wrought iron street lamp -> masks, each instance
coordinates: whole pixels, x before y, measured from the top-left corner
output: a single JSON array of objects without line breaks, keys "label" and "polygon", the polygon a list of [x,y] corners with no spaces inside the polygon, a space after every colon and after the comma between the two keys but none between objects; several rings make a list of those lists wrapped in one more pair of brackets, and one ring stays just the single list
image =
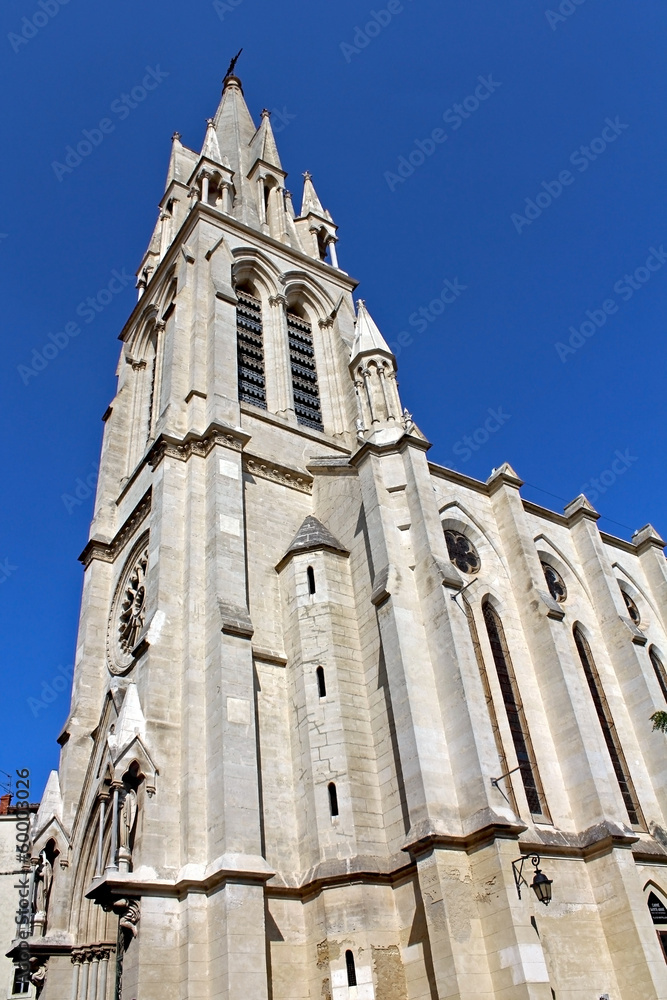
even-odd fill
[{"label": "wrought iron street lamp", "polygon": [[515,883],[519,899],[521,899],[521,886],[524,885],[528,888],[529,884],[523,873],[524,865],[526,861],[530,860],[535,869],[533,880],[529,887],[533,889],[538,900],[545,905],[549,905],[552,897],[552,881],[540,870],[539,866],[541,859],[539,855],[532,855],[524,855],[512,862]]}]

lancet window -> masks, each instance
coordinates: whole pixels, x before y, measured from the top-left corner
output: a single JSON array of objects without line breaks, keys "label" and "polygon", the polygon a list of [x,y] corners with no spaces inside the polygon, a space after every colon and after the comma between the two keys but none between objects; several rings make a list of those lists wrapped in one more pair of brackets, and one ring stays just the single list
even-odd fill
[{"label": "lancet window", "polygon": [[248,290],[237,288],[237,348],[238,370],[238,393],[240,402],[247,402],[266,409],[266,395],[262,314],[261,301]]},{"label": "lancet window", "polygon": [[540,817],[547,817],[543,793],[527,722],[501,620],[489,601],[483,603],[483,615],[506,711],[520,773],[531,814]]},{"label": "lancet window", "polygon": [[641,811],[632,780],[613,719],[588,642],[579,626],[575,626],[573,631],[574,639],[609,754],[630,821],[633,826],[643,826]]},{"label": "lancet window", "polygon": [[316,367],[313,343],[312,328],[306,319],[288,310],[287,323],[294,408],[298,423],[319,430],[323,429]]}]

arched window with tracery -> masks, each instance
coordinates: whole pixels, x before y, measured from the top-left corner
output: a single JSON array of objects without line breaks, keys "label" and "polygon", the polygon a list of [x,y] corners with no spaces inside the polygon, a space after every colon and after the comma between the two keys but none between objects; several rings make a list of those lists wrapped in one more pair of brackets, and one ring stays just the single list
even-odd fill
[{"label": "arched window with tracery", "polygon": [[487,633],[499,681],[519,769],[531,815],[544,820],[549,818],[526,718],[517,683],[501,619],[489,601],[485,600],[482,607]]},{"label": "arched window with tracery", "polygon": [[665,699],[667,702],[667,673],[663,663],[654,645],[649,648],[649,657],[662,692]]},{"label": "arched window with tracery", "polygon": [[573,631],[574,640],[588,685],[612,764],[630,821],[633,826],[643,827],[644,823],[637,796],[609,706],[588,641],[579,625],[575,625]]},{"label": "arched window with tracery", "polygon": [[298,305],[289,306],[286,313],[293,399],[297,423],[319,430],[323,429],[318,382],[311,324]]},{"label": "arched window with tracery", "polygon": [[261,301],[251,286],[236,287],[237,301],[236,315],[237,326],[238,397],[241,402],[246,402],[266,409],[266,393],[262,313]]}]

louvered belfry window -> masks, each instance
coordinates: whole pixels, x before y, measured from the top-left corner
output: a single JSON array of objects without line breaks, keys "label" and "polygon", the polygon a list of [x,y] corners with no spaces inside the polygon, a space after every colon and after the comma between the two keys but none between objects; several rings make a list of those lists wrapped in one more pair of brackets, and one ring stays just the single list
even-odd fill
[{"label": "louvered belfry window", "polygon": [[630,821],[633,826],[644,826],[641,811],[632,780],[608,703],[589,644],[579,627],[575,626],[573,634],[575,642],[611,760],[613,767]]},{"label": "louvered belfry window", "polygon": [[261,303],[259,299],[245,291],[237,289],[237,343],[238,365],[238,392],[240,401],[247,402],[266,409],[266,397]]},{"label": "louvered belfry window", "polygon": [[312,329],[309,323],[292,313],[287,312],[287,321],[294,406],[298,423],[320,430],[323,430],[313,344]]}]

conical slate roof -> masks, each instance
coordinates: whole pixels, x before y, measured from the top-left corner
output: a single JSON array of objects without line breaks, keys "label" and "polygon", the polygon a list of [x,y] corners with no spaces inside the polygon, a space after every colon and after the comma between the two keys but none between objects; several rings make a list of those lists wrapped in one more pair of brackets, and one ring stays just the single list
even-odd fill
[{"label": "conical slate roof", "polygon": [[310,515],[305,519],[288,548],[283,558],[295,553],[317,550],[322,548],[348,554],[348,551],[316,517]]}]

